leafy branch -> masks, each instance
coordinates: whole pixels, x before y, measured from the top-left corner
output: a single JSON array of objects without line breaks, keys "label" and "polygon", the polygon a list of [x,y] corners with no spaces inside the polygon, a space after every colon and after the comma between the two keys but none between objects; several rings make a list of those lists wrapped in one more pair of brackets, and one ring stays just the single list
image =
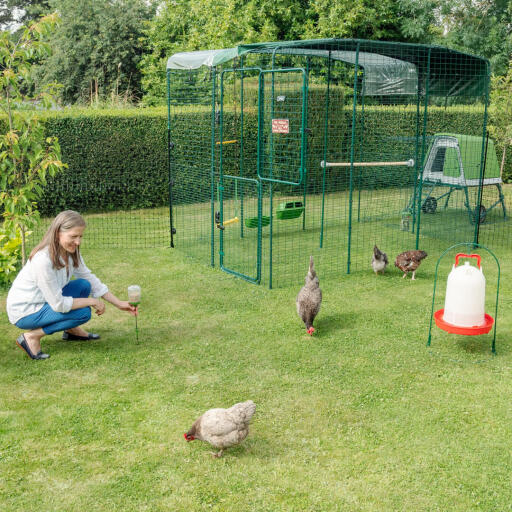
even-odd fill
[{"label": "leafy branch", "polygon": [[46,137],[44,124],[37,111],[50,108],[54,103],[54,95],[56,84],[49,84],[36,94],[32,92],[34,88],[31,77],[32,66],[50,53],[50,47],[45,41],[59,20],[56,13],[43,17],[37,22],[23,29],[17,40],[12,40],[8,32],[0,33],[0,108],[5,113],[7,120],[7,131],[0,136],[0,206],[3,218],[2,233],[10,239],[21,238],[22,264],[26,262],[26,236],[39,220],[37,201],[47,183],[47,176],[54,176],[58,171],[67,166],[60,159],[61,152],[57,137]]}]

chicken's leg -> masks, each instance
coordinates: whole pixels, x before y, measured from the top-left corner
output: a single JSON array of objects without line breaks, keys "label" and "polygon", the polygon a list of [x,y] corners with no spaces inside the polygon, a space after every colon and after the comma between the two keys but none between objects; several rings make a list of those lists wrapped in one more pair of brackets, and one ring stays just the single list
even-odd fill
[{"label": "chicken's leg", "polygon": [[218,452],[210,452],[213,457],[215,458],[219,458],[221,457],[223,453],[223,449],[222,449]]},{"label": "chicken's leg", "polygon": [[407,275],[407,272],[405,272],[403,276],[404,279]]},{"label": "chicken's leg", "polygon": [[412,280],[415,280],[415,271],[413,271],[412,276]]}]

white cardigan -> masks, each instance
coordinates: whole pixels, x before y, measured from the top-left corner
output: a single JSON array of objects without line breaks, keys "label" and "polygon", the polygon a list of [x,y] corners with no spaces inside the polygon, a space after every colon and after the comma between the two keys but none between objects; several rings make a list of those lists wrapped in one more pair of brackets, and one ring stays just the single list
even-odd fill
[{"label": "white cardigan", "polygon": [[9,320],[13,325],[22,318],[39,311],[46,302],[54,311],[63,313],[70,312],[74,298],[62,296],[62,288],[69,283],[72,277],[86,279],[91,285],[91,297],[98,298],[108,292],[108,287],[99,280],[86,266],[81,256],[78,268],[73,267],[71,256],[69,258],[69,264],[70,274],[68,275],[65,266],[59,270],[55,269],[49,256],[48,248],[46,247],[35,254],[33,258],[28,260],[15,279],[7,296],[6,307]]}]

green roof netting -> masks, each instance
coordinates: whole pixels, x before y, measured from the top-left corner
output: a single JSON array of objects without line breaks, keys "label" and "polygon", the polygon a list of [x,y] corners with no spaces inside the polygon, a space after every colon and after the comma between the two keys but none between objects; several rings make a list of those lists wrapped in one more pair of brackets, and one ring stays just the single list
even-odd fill
[{"label": "green roof netting", "polygon": [[202,66],[214,67],[250,53],[255,54],[262,53],[289,54],[332,59],[358,65],[364,70],[363,93],[367,95],[416,95],[418,91],[428,90],[429,95],[438,96],[479,96],[486,93],[489,74],[489,64],[486,59],[438,46],[430,46],[404,43],[350,39],[324,39],[316,40],[257,43],[237,46],[233,48],[176,53],[167,60],[167,69],[178,70],[196,69]]}]

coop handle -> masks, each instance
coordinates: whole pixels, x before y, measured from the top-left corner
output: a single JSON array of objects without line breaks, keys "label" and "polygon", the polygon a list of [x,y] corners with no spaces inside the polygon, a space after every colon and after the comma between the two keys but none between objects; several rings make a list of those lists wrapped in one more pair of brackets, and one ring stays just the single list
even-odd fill
[{"label": "coop handle", "polygon": [[455,266],[457,266],[459,261],[459,258],[473,258],[477,259],[478,268],[481,268],[481,256],[477,254],[470,254],[458,253],[455,258]]}]

